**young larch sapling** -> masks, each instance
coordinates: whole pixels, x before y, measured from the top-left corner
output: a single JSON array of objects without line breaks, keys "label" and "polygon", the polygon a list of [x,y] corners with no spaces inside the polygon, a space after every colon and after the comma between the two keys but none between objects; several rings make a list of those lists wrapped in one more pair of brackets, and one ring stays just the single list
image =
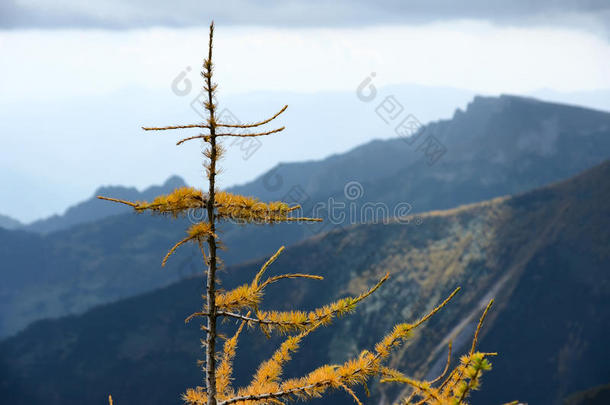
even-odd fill
[{"label": "young larch sapling", "polygon": [[[228,291],[218,290],[219,250],[218,223],[225,221],[259,225],[287,222],[314,222],[322,219],[296,216],[299,206],[291,206],[282,202],[262,202],[257,199],[216,190],[217,162],[224,152],[219,140],[226,137],[255,137],[272,135],[283,131],[285,127],[252,133],[243,131],[258,128],[272,122],[286,110],[287,106],[268,119],[250,124],[230,124],[217,121],[216,85],[213,81],[213,65],[212,61],[214,26],[212,22],[209,32],[208,54],[204,61],[201,74],[204,80],[206,121],[198,124],[142,128],[147,131],[158,131],[180,129],[197,129],[206,132],[179,140],[177,146],[197,138],[206,144],[204,165],[208,181],[207,192],[191,187],[179,188],[150,202],[132,202],[106,197],[98,198],[130,205],[137,212],[149,211],[159,214],[168,214],[175,218],[194,210],[203,212],[206,219],[189,227],[184,238],[171,247],[161,262],[163,266],[180,246],[190,242],[198,246],[204,259],[206,281],[203,308],[189,316],[185,320],[204,319],[201,328],[205,334],[205,361],[201,362],[205,377],[205,387],[188,388],[183,395],[184,402],[194,405],[265,404],[320,397],[330,389],[341,389],[350,394],[357,403],[361,403],[353,389],[356,385],[363,385],[374,376],[382,377],[382,382],[397,382],[407,384],[412,391],[404,399],[403,403],[464,404],[469,392],[478,387],[481,372],[490,368],[486,357],[494,354],[475,352],[476,336],[487,310],[481,319],[470,352],[462,358],[459,365],[443,380],[450,363],[440,377],[432,381],[420,381],[407,377],[400,372],[385,365],[393,349],[406,340],[414,330],[442,308],[455,296],[459,288],[427,315],[413,323],[400,323],[371,350],[364,350],[356,357],[342,364],[321,366],[299,378],[281,379],[283,367],[304,338],[319,327],[330,324],[334,318],[352,312],[359,303],[371,295],[389,279],[388,273],[368,290],[355,297],[344,298],[312,311],[267,311],[261,309],[265,289],[272,284],[286,279],[299,278],[322,280],[321,276],[297,273],[265,277],[266,270],[283,251],[283,246],[263,265],[251,282]],[[245,325],[258,328],[266,335],[277,333],[289,336],[269,359],[261,363],[249,385],[236,389],[232,387],[233,361],[236,355],[238,338]],[[219,337],[217,323],[220,318],[232,318],[240,322],[234,335],[224,341],[222,352],[217,352]]]}]

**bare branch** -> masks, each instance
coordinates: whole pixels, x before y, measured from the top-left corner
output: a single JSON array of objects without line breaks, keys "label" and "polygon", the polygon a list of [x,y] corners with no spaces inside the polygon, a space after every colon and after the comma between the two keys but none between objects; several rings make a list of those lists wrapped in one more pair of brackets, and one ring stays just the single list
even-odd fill
[{"label": "bare branch", "polygon": [[[214,135],[217,137],[253,137],[264,136],[283,131],[285,127],[280,128],[276,129],[265,132],[254,133],[250,134],[224,133],[220,133]],[[209,141],[211,135],[203,134],[199,134],[201,135],[192,136],[181,140],[176,143],[176,145],[180,145],[188,141],[196,139],[204,139],[205,141]]]},{"label": "bare branch", "polygon": [[485,309],[482,315],[479,320],[472,343],[470,351],[470,355],[471,355],[475,352],[476,346],[481,328],[484,321],[487,315],[489,310],[493,304],[494,300],[492,299],[491,299]]},{"label": "bare branch", "polygon": [[461,287],[457,287],[450,295],[450,296],[445,299],[441,304],[436,307],[429,313],[418,321],[413,325],[413,328],[415,328],[427,321],[427,320],[443,308],[461,289]]},{"label": "bare branch", "polygon": [[101,196],[97,196],[98,199],[104,200],[121,203],[133,207],[137,207],[138,205],[138,204],[128,201],[124,200],[106,197]]},{"label": "bare branch", "polygon": [[[226,311],[217,311],[217,315],[230,317],[243,320],[249,322],[267,325],[294,325],[297,323],[286,321],[276,321],[265,319],[255,318],[239,314]],[[297,324],[304,326],[309,325],[315,322],[310,320],[306,320]]]},{"label": "bare branch", "polygon": [[288,106],[286,104],[280,111],[270,118],[266,120],[255,123],[249,124],[216,124],[217,127],[240,128],[251,128],[260,126],[266,124],[270,122],[276,118],[286,110]]},{"label": "bare branch", "polygon": [[315,275],[296,273],[295,274],[291,273],[289,274],[285,274],[271,277],[264,282],[260,287],[261,289],[279,280],[286,279],[299,278],[303,278],[319,280],[323,280],[323,277]]},{"label": "bare branch", "polygon": [[[217,311],[216,314],[218,316],[222,316],[229,317],[249,322],[267,325],[293,325],[296,323],[285,321],[276,321],[264,319],[256,318],[249,316],[227,311]],[[202,317],[210,315],[206,312],[195,312],[187,317],[184,322],[186,323],[190,322],[193,318],[201,316]],[[314,323],[312,320],[307,320],[299,323],[299,325],[305,326]]]},{"label": "bare branch", "polygon": [[201,124],[193,124],[189,125],[172,126],[160,127],[142,127],[143,130],[148,131],[170,130],[177,129],[199,128],[203,128],[208,129],[211,127],[209,125]]},{"label": "bare branch", "polygon": [[450,341],[448,347],[448,354],[444,370],[442,372],[438,377],[433,380],[432,380],[428,383],[433,384],[441,380],[445,375],[448,371],[450,366],[451,361],[452,347],[452,341]]},{"label": "bare branch", "polygon": [[243,137],[253,137],[269,135],[275,133],[283,131],[285,128],[283,125],[282,127],[272,130],[264,132],[254,133],[245,133],[241,134],[233,133],[220,133],[216,135],[218,136],[222,136]]},{"label": "bare branch", "polygon": [[227,405],[238,402],[271,399],[279,398],[297,394],[297,393],[306,391],[317,387],[323,385],[325,385],[326,381],[322,383],[318,383],[305,386],[282,391],[278,391],[273,393],[258,394],[252,395],[247,395],[231,398],[224,401],[218,402],[218,405]]}]

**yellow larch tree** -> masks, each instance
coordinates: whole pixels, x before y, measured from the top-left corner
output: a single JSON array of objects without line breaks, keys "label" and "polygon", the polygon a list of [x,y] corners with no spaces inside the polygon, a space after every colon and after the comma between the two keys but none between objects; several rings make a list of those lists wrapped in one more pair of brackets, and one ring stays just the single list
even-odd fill
[{"label": "yellow larch tree", "polygon": [[[287,106],[268,119],[250,124],[230,124],[217,121],[215,94],[218,85],[213,82],[213,66],[212,59],[214,26],[212,22],[209,32],[208,54],[203,63],[202,74],[207,100],[203,103],[208,119],[199,124],[158,127],[143,127],[147,131],[157,131],[194,128],[202,130],[206,133],[181,139],[177,145],[199,138],[207,144],[205,165],[208,182],[207,192],[190,187],[179,188],[150,202],[134,202],[101,196],[97,198],[130,205],[137,212],[149,211],[160,214],[168,214],[175,218],[186,214],[193,209],[205,212],[205,220],[189,227],[184,238],[171,247],[163,259],[162,266],[180,246],[190,242],[198,245],[206,265],[205,301],[201,310],[193,313],[185,320],[204,319],[201,328],[205,334],[205,360],[202,367],[205,374],[205,386],[190,388],[182,395],[185,402],[192,405],[267,404],[278,404],[293,400],[304,400],[323,396],[329,389],[342,389],[361,404],[353,389],[356,385],[364,385],[372,377],[381,377],[382,381],[404,383],[411,387],[412,394],[404,399],[403,403],[464,404],[470,391],[478,387],[481,373],[490,367],[485,357],[493,354],[475,352],[476,336],[470,351],[444,381],[440,381],[447,371],[435,381],[419,381],[407,377],[397,370],[384,366],[393,349],[409,338],[413,330],[423,323],[447,304],[459,290],[458,288],[432,311],[414,323],[400,323],[371,350],[364,350],[356,357],[342,364],[324,365],[299,378],[282,379],[282,370],[305,337],[317,328],[330,324],[333,319],[353,311],[356,306],[383,285],[390,278],[388,273],[375,285],[358,296],[341,299],[312,311],[264,311],[260,309],[266,287],[281,280],[295,278],[318,279],[323,277],[307,274],[288,274],[266,277],[265,272],[283,251],[283,246],[265,263],[250,283],[225,292],[218,289],[217,272],[220,266],[218,255],[219,243],[217,224],[223,220],[247,224],[264,224],[321,221],[317,218],[300,217],[295,215],[299,207],[280,202],[262,202],[255,198],[232,194],[216,189],[217,164],[224,151],[219,142],[223,137],[254,137],[271,135],[283,131],[285,127],[250,133],[242,131],[256,129],[271,122],[286,110]],[[236,355],[237,342],[245,325],[258,328],[265,334],[279,333],[288,336],[269,359],[261,363],[249,385],[236,389],[232,387],[233,361]],[[225,340],[222,352],[216,351],[219,339],[218,322],[222,317],[235,319],[241,322],[233,336]]]}]

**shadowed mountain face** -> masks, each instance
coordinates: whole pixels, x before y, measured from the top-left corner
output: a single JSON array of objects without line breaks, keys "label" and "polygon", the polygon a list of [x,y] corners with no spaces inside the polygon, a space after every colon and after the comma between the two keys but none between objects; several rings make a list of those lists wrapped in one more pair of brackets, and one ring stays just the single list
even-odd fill
[{"label": "shadowed mountain face", "polygon": [[584,391],[578,392],[568,397],[566,401],[566,405],[601,405],[610,403],[610,384],[607,384],[595,387],[594,387]]},{"label": "shadowed mountain face", "polygon": [[[499,352],[492,371],[484,375],[483,389],[473,395],[473,404],[503,403],[515,399],[535,404],[558,404],[572,393],[610,382],[610,353],[607,346],[610,252],[610,161],[575,178],[511,198],[502,198],[449,210],[423,214],[421,224],[400,223],[356,225],[324,234],[290,247],[271,268],[272,273],[309,272],[325,276],[325,281],[287,281],[280,287],[270,288],[264,302],[265,308],[294,308],[309,309],[339,297],[359,293],[389,270],[392,279],[350,315],[311,335],[285,371],[287,378],[311,369],[324,362],[341,362],[360,350],[370,348],[396,323],[415,319],[432,308],[459,285],[463,290],[452,302],[414,335],[412,346],[395,351],[393,365],[418,376],[432,378],[442,370],[448,340],[454,341],[454,358],[467,350],[477,320],[490,297],[497,301],[483,329],[479,349]],[[103,403],[110,392],[118,403],[178,404],[185,387],[203,384],[194,360],[202,355],[196,321],[186,326],[182,320],[201,306],[202,279],[192,278],[153,292],[94,309],[82,315],[38,322],[0,344],[1,396],[12,404],[42,404]],[[247,332],[238,346],[241,350],[236,363],[236,383],[245,383],[257,365],[277,345],[278,339],[267,340],[254,331]],[[229,267],[222,275],[226,289],[250,280],[263,261]],[[401,392],[395,387],[372,383],[370,403],[393,403]],[[339,393],[325,403],[352,403],[352,399]],[[234,328],[230,321],[223,327]]]},{"label": "shadowed mountain face", "polygon": [[[221,238],[229,250],[223,257],[227,266],[273,253],[278,246],[293,243],[354,222],[381,221],[395,215],[441,209],[524,191],[569,177],[610,157],[610,114],[581,108],[509,96],[497,98],[476,97],[464,112],[458,111],[452,119],[428,125],[413,137],[371,142],[345,154],[332,156],[322,161],[281,165],[250,184],[234,187],[233,191],[273,200],[278,199],[303,205],[306,215],[317,214],[329,219],[330,203],[343,204],[343,220],[328,220],[320,225],[301,225],[285,224],[269,227],[244,227],[223,224]],[[125,209],[118,204],[93,199],[75,207],[60,219],[61,224],[80,223],[69,228],[39,236],[19,231],[0,230],[0,252],[3,258],[3,282],[0,286],[0,337],[13,334],[34,320],[81,312],[96,305],[151,290],[201,271],[201,263],[195,251],[185,246],[163,269],[159,264],[167,249],[183,237],[189,219],[174,221],[129,213],[111,216]],[[99,192],[112,197],[142,199],[162,190],[148,190],[146,195],[131,196],[135,190],[110,189]],[[431,139],[446,150],[441,156],[436,156],[430,144]],[[164,185],[164,190],[183,184],[175,178]],[[40,231],[55,227],[50,220],[36,228]],[[349,194],[346,184],[356,185],[356,195]],[[82,223],[83,218],[103,218],[89,223]],[[350,217],[351,208],[364,215]],[[310,212],[320,203],[324,208],[315,213]],[[383,212],[375,211],[380,205],[388,208]]]}]

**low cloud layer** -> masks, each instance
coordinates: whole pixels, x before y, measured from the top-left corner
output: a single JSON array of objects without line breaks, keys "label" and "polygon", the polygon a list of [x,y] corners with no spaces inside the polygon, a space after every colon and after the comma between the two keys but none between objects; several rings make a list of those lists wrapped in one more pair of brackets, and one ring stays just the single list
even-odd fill
[{"label": "low cloud layer", "polygon": [[533,24],[556,25],[579,25],[608,32],[610,27],[610,3],[606,0],[542,0],[534,2],[527,0],[471,0],[457,2],[453,0],[338,0],[334,1],[316,0],[266,0],[258,1],[236,0],[211,1],[189,0],[170,2],[163,0],[110,0],[94,2],[85,2],[78,0],[5,0],[0,3],[0,28],[84,28],[126,29],[156,26],[183,27],[204,25],[213,18],[221,24],[291,27],[321,26],[325,27],[387,24],[423,23],[454,19],[482,19],[502,24],[528,25]]}]

